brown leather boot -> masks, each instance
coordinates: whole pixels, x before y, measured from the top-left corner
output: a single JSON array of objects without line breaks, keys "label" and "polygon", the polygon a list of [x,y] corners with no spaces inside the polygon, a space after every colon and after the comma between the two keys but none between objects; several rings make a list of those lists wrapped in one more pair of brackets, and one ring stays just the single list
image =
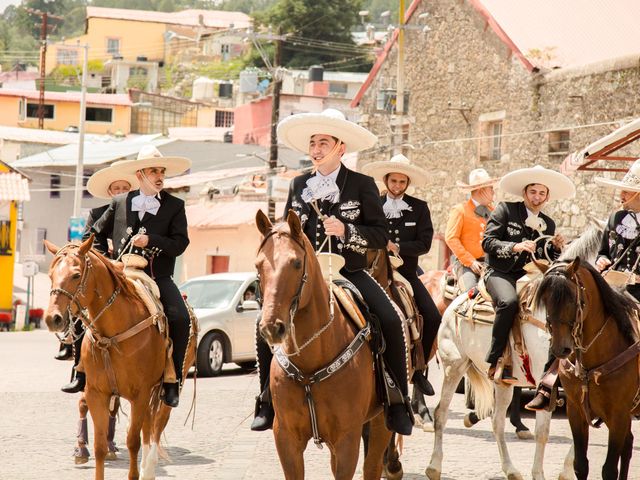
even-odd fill
[{"label": "brown leather boot", "polygon": [[546,387],[540,386],[537,390],[535,397],[527,404],[525,406],[526,409],[532,411],[539,411],[550,410],[550,393]]}]

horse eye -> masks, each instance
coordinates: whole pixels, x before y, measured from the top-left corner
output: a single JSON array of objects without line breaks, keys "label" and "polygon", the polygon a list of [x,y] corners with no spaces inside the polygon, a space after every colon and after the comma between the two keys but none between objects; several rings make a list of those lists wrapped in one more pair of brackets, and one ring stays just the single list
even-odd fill
[{"label": "horse eye", "polygon": [[78,279],[82,276],[81,275],[80,273],[76,273],[72,275],[72,278],[74,279]]},{"label": "horse eye", "polygon": [[294,268],[299,269],[302,267],[302,263],[301,260],[297,259],[296,259],[293,264]]}]

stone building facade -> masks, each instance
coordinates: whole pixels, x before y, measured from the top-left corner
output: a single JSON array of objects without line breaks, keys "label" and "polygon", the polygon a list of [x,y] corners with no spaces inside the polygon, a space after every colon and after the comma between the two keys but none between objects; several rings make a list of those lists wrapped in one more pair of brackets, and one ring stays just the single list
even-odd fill
[{"label": "stone building facade", "polygon": [[[475,168],[486,168],[492,175],[499,176],[515,169],[539,164],[557,170],[568,153],[582,148],[640,115],[640,55],[577,67],[546,70],[523,54],[482,6],[480,0],[413,0],[407,22],[410,27],[405,31],[405,87],[408,98],[403,116],[396,115],[393,109],[397,71],[397,48],[393,46],[377,71],[375,66],[360,93],[354,100],[361,108],[361,123],[379,136],[379,146],[359,158],[361,163],[388,159],[400,150],[419,166],[430,172],[428,184],[417,188],[417,195],[429,203],[437,239],[441,240],[451,206],[465,198],[455,185],[457,180],[466,181],[469,171]],[[592,177],[611,173],[577,171],[571,177],[578,187],[575,200],[550,203],[546,209],[566,237],[574,238],[584,231],[591,217],[603,219],[617,206],[612,193],[596,186]],[[444,242],[436,240],[428,267],[442,267],[445,256]],[[640,157],[640,142],[625,147],[623,153]],[[422,33],[423,13],[427,13],[428,34]]]}]

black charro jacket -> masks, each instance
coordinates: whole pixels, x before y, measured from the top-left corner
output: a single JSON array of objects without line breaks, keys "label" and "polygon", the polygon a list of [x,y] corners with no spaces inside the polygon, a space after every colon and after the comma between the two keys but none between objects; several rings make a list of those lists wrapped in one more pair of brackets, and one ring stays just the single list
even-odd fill
[{"label": "black charro jacket", "polygon": [[[89,213],[83,234],[82,239],[83,242],[89,238],[92,232],[91,228],[94,224],[104,213],[110,205],[108,204],[91,209]],[[106,256],[109,257],[108,250],[108,245],[107,238],[112,238],[113,223],[105,228],[105,234],[100,238],[99,244],[96,248]]]},{"label": "black charro jacket", "polygon": [[142,252],[140,248],[134,248],[132,253],[144,254],[151,258],[145,272],[154,278],[173,276],[175,265],[175,259],[183,253],[189,244],[186,215],[184,201],[164,191],[160,193],[160,206],[156,216],[146,213],[140,221],[138,213],[131,210],[131,200],[139,194],[139,189],[115,197],[105,212],[94,224],[91,230],[97,235],[95,245],[98,249],[101,241],[105,240],[109,233],[109,225],[113,225],[112,236],[114,250],[113,255],[116,259],[120,254],[132,235],[136,235],[142,226],[146,230],[145,234],[149,236],[149,243]]},{"label": "black charro jacket", "polygon": [[[482,243],[482,247],[485,252],[485,260],[489,267],[500,272],[520,275],[524,274],[523,266],[531,260],[531,254],[527,252],[513,253],[514,244],[527,240],[535,240],[540,236],[538,232],[526,226],[525,221],[528,215],[524,202],[520,202],[500,202],[492,213],[487,223]],[[553,220],[541,212],[539,214],[546,224],[546,229],[541,233],[545,235],[554,235],[556,226]],[[553,260],[560,254],[550,243],[547,252]],[[543,246],[545,242],[539,242],[536,252],[537,258],[544,258]]]},{"label": "black charro jacket", "polygon": [[[636,232],[638,232],[634,238],[626,238],[622,235],[627,227],[622,224],[623,219],[631,213],[626,210],[620,210],[611,215],[603,232],[602,236],[601,245],[598,254],[598,258],[605,257],[613,263],[618,262],[613,270],[622,271],[633,271],[633,273],[640,274],[640,262],[638,262],[638,245],[640,242],[640,226],[634,222],[630,224],[635,227]],[[629,234],[634,235],[632,230]]]},{"label": "black charro jacket", "polygon": [[[429,209],[426,201],[404,194],[402,199],[410,206],[411,210],[403,210],[401,217],[387,219],[389,226],[388,232],[391,241],[399,245],[399,254],[403,261],[403,265],[398,270],[405,278],[417,276],[418,256],[428,253],[431,247],[434,232]],[[387,196],[383,194],[380,198],[382,206],[386,202]]]},{"label": "black charro jacket", "polygon": [[[366,268],[366,253],[368,248],[377,249],[386,248],[388,240],[387,232],[388,226],[379,198],[379,193],[374,181],[371,177],[353,171],[341,165],[336,181],[340,192],[339,202],[331,204],[327,201],[318,202],[322,214],[329,216],[333,215],[345,224],[345,238],[332,238],[332,251],[342,255],[345,260],[345,268],[349,271],[356,271]],[[323,226],[323,222],[319,220],[316,211],[300,197],[306,185],[306,181],[314,174],[308,173],[292,179],[284,216],[291,209],[300,217],[304,232],[316,250],[321,247],[326,237]],[[328,241],[321,251],[328,251]]]}]

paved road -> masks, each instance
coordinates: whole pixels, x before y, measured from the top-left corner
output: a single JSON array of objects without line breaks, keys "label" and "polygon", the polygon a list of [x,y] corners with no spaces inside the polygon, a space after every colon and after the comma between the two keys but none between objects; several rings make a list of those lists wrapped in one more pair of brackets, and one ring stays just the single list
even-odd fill
[{"label": "paved road", "polygon": [[[93,479],[93,460],[82,466],[75,466],[71,456],[75,439],[77,412],[77,396],[60,393],[59,388],[68,378],[71,363],[52,360],[58,346],[53,335],[43,331],[0,334],[0,480]],[[166,442],[172,463],[160,462],[157,478],[238,480],[243,479],[283,479],[271,432],[253,433],[248,429],[257,387],[257,376],[229,366],[219,378],[198,379],[196,427],[183,426],[193,391],[193,382],[187,384],[180,406],[175,412],[166,432]],[[489,420],[484,420],[472,429],[466,429],[462,423],[464,412],[462,395],[456,395],[445,438],[444,479],[503,479]],[[403,461],[406,480],[422,479],[432,451],[433,434],[415,429],[413,435],[405,439]],[[558,414],[553,421],[545,462],[546,478],[556,478],[570,444],[570,435],[567,420]],[[311,443],[306,451],[307,479],[318,480],[330,478],[328,449],[318,450]],[[509,427],[507,439],[514,462],[528,478],[534,449],[534,441],[519,441]],[[126,418],[122,416],[115,439],[122,450],[121,459],[108,463],[106,479],[126,479],[128,465],[125,444]],[[593,478],[600,478],[599,470],[605,455],[607,430],[591,430],[590,452]],[[640,422],[634,422],[635,448],[631,478],[640,480]],[[534,418],[527,414],[524,422],[533,428]],[[430,406],[435,406],[435,396],[429,400]],[[438,377],[437,367],[432,369]]]}]

